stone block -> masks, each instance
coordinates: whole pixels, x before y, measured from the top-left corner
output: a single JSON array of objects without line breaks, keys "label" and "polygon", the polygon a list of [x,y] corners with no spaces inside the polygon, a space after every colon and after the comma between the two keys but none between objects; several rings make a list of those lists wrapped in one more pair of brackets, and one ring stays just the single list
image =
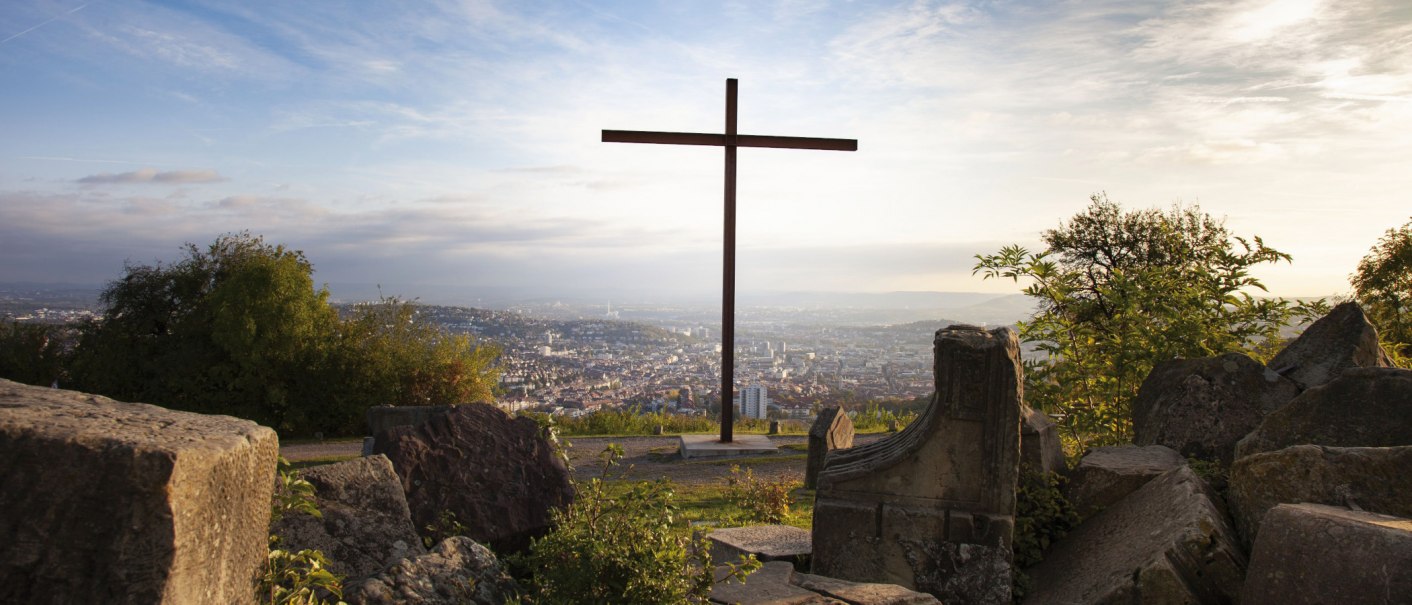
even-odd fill
[{"label": "stone block", "polygon": [[1412,445],[1412,370],[1393,368],[1350,368],[1328,383],[1305,391],[1285,406],[1267,415],[1258,427],[1237,444],[1236,458],[1303,444],[1343,447],[1386,447]]},{"label": "stone block", "polygon": [[443,512],[451,512],[467,529],[466,535],[500,553],[518,552],[527,548],[532,538],[548,532],[552,510],[567,506],[574,496],[566,465],[533,420],[525,417],[513,418],[490,404],[474,403],[455,406],[443,414],[435,414],[421,425],[395,427],[377,435],[375,449],[388,457],[399,476],[416,528],[436,523]]},{"label": "stone block", "polygon": [[808,570],[812,548],[810,532],[801,528],[783,525],[761,525],[713,530],[708,535],[713,562],[724,563],[736,561],[739,557],[753,555],[758,561],[786,561],[799,570]]},{"label": "stone block", "polygon": [[1316,504],[1280,504],[1270,511],[1252,552],[1248,575],[1242,593],[1244,604],[1316,605],[1339,604],[1382,605],[1406,604],[1412,597],[1412,523],[1409,519]]},{"label": "stone block", "polygon": [[1021,430],[1020,463],[1021,469],[1039,473],[1062,472],[1066,470],[1066,462],[1057,425],[1047,414],[1022,405],[1021,414]]},{"label": "stone block", "polygon": [[1348,448],[1302,445],[1245,457],[1237,461],[1230,471],[1228,498],[1233,518],[1246,546],[1255,542],[1267,512],[1281,503],[1311,503],[1357,507],[1368,511],[1404,517],[1412,516],[1412,446],[1380,448]]},{"label": "stone block", "polygon": [[1356,302],[1346,302],[1338,305],[1327,315],[1314,322],[1275,356],[1267,365],[1273,370],[1289,378],[1301,389],[1310,389],[1327,383],[1338,377],[1344,370],[1357,367],[1388,367],[1392,365],[1389,358],[1379,345],[1377,331]]},{"label": "stone block", "polygon": [[314,486],[316,503],[323,518],[297,513],[288,514],[271,530],[282,538],[281,546],[287,550],[315,549],[324,553],[330,560],[329,568],[350,583],[383,571],[400,560],[425,554],[426,550],[413,523],[399,477],[386,456],[375,455],[306,469],[298,474]]},{"label": "stone block", "polygon": [[501,605],[517,594],[518,588],[489,549],[464,536],[455,536],[445,539],[428,553],[398,562],[384,571],[345,589],[345,597],[350,605]]},{"label": "stone block", "polygon": [[895,585],[851,582],[827,577],[796,572],[787,562],[766,562],[759,570],[747,577],[744,583],[734,580],[718,581],[713,587],[710,597],[711,602],[732,605],[940,605],[940,601],[931,595],[914,591]]},{"label": "stone block", "polygon": [[822,410],[811,426],[808,437],[808,450],[804,483],[805,489],[815,489],[817,485],[817,475],[822,468],[827,455],[834,450],[851,448],[855,432],[852,420],[838,407],[830,407]]},{"label": "stone block", "polygon": [[278,443],[275,431],[243,419],[174,411],[146,404],[119,402],[103,397],[0,380],[0,545],[0,603],[254,603],[254,582],[265,561]]},{"label": "stone block", "polygon": [[1097,604],[1120,603],[1175,604],[1234,603],[1239,594],[1247,563],[1233,531],[1206,484],[1184,465],[1153,480],[1119,502],[1088,519],[1051,547],[1044,560],[1028,570],[1033,587],[1026,603],[1057,604]]},{"label": "stone block", "polygon": [[1011,554],[1018,469],[1022,371],[1015,332],[1005,327],[988,332],[971,326],[952,326],[935,333],[936,393],[926,411],[901,432],[879,441],[829,455],[818,478],[813,531],[814,573],[851,581],[895,584],[935,595],[944,601],[983,604],[1011,602]]},{"label": "stone block", "polygon": [[1110,507],[1158,476],[1188,464],[1182,456],[1170,448],[1159,445],[1142,447],[1132,446],[1099,447],[1091,449],[1069,473],[1069,479],[1064,488],[1064,494],[1080,518],[1087,518],[1101,510]]},{"label": "stone block", "polygon": [[365,414],[365,419],[368,426],[368,436],[375,436],[392,428],[401,426],[414,427],[421,425],[433,417],[444,414],[452,409],[452,405],[438,405],[434,406],[375,406],[368,408]]},{"label": "stone block", "polygon": [[1133,413],[1134,441],[1136,445],[1165,445],[1185,456],[1218,461],[1228,466],[1233,460],[1236,443],[1259,425],[1266,413],[1274,411],[1292,400],[1301,391],[1294,383],[1243,354],[1229,353],[1218,357],[1170,360],[1158,364],[1143,382],[1132,405]]}]

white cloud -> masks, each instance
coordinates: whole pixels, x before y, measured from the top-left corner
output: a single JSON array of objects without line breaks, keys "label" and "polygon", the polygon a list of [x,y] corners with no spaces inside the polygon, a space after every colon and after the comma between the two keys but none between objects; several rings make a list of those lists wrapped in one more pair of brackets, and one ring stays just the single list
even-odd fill
[{"label": "white cloud", "polygon": [[87,185],[152,183],[167,184],[194,184],[222,182],[228,180],[214,170],[205,169],[201,170],[158,171],[154,168],[147,167],[134,171],[119,173],[102,173],[79,178],[75,182]]}]

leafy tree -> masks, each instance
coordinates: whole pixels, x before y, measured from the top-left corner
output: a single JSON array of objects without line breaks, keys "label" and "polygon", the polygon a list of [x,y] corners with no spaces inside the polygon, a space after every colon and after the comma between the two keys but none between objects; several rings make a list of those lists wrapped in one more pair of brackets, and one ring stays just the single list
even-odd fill
[{"label": "leafy tree", "polygon": [[1362,306],[1372,322],[1377,326],[1385,349],[1394,356],[1402,367],[1408,367],[1408,357],[1412,355],[1412,221],[1396,229],[1389,229],[1358,264],[1357,271],[1351,278],[1355,298]]},{"label": "leafy tree", "polygon": [[1269,247],[1257,236],[1249,240],[1232,235],[1222,224],[1196,207],[1126,211],[1099,193],[1085,211],[1041,235],[1047,249],[1036,254],[1016,245],[1006,246],[994,255],[978,255],[973,272],[992,278],[1030,281],[1022,292],[1038,300],[1036,315],[1018,324],[1021,338],[1035,345],[1045,359],[1027,363],[1026,398],[1032,405],[1061,414],[1070,443],[1079,447],[1131,441],[1130,402],[1155,363],[1178,357],[1202,357],[1240,350],[1262,358],[1279,338],[1279,330],[1298,314],[1319,312],[1281,299],[1255,298],[1250,291],[1266,289],[1249,271],[1259,264],[1291,260],[1289,255]]},{"label": "leafy tree", "polygon": [[0,377],[31,385],[48,386],[66,377],[64,367],[67,356],[64,349],[66,327],[61,326],[10,321],[6,324],[0,324]]}]

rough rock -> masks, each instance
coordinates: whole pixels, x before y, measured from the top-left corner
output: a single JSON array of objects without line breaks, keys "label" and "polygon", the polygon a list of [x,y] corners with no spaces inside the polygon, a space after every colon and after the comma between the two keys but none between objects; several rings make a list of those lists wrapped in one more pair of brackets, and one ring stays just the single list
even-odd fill
[{"label": "rough rock", "polygon": [[895,584],[932,594],[944,601],[980,604],[1011,603],[1015,493],[1019,470],[1019,438],[1022,374],[1016,333],[1005,327],[988,332],[971,326],[954,326],[938,331],[934,341],[936,391],[926,411],[902,431],[890,437],[829,455],[818,478],[813,529],[813,570],[823,575],[853,581]]},{"label": "rough rock", "polygon": [[1157,365],[1143,382],[1132,405],[1135,445],[1165,445],[1185,456],[1220,461],[1227,466],[1232,462],[1236,443],[1258,426],[1266,414],[1286,404],[1299,394],[1299,389],[1294,383],[1243,354],[1229,353],[1218,357],[1170,360]]},{"label": "rough rock", "polygon": [[385,571],[345,589],[345,599],[352,605],[501,605],[517,592],[517,587],[488,548],[464,536],[454,536],[445,540],[430,552],[395,564]]},{"label": "rough rock", "polygon": [[1312,503],[1356,507],[1367,511],[1412,518],[1412,446],[1381,448],[1344,448],[1308,445],[1302,445],[1246,457],[1237,461],[1230,470],[1228,499],[1235,524],[1247,546],[1256,541],[1263,521],[1269,510],[1281,503]]},{"label": "rough rock", "polygon": [[1298,337],[1277,354],[1268,364],[1270,368],[1289,378],[1302,389],[1309,389],[1329,382],[1336,378],[1345,370],[1356,367],[1388,367],[1392,365],[1386,353],[1380,348],[1376,329],[1368,320],[1360,306],[1355,302],[1346,302],[1336,306],[1329,314],[1313,323]]},{"label": "rough rock", "polygon": [[1152,480],[1128,497],[1088,519],[1055,544],[1042,562],[1028,570],[1033,588],[1026,602],[1048,604],[1084,604],[1115,603],[1174,604],[1234,603],[1238,595],[1247,563],[1232,530],[1206,484],[1184,465]]},{"label": "rough rock", "polygon": [[315,549],[324,553],[330,560],[329,569],[346,577],[346,582],[352,583],[382,571],[400,560],[426,553],[411,517],[400,481],[389,460],[381,454],[302,470],[299,475],[315,487],[315,501],[322,515],[322,519],[302,514],[287,514],[271,531],[281,536],[283,547],[289,550]]},{"label": "rough rock", "polygon": [[1081,518],[1085,518],[1120,501],[1158,476],[1187,464],[1186,460],[1174,450],[1165,446],[1153,445],[1144,447],[1132,446],[1118,446],[1093,448],[1087,452],[1076,467],[1069,472],[1069,479],[1064,488],[1064,495]]},{"label": "rough rock", "polygon": [[415,427],[424,423],[435,416],[443,415],[454,407],[450,405],[420,406],[383,406],[370,406],[365,413],[365,419],[368,426],[368,435],[373,437],[394,427],[405,426]]},{"label": "rough rock", "polygon": [[735,580],[721,581],[719,569],[717,582],[713,587],[710,600],[715,603],[739,605],[940,605],[940,601],[931,595],[914,591],[895,585],[851,582],[815,575],[798,573],[785,561],[766,562],[759,570],[747,577],[743,584]]},{"label": "rough rock", "polygon": [[389,458],[401,481],[416,528],[436,523],[444,511],[450,511],[467,529],[465,535],[501,553],[516,552],[526,549],[531,539],[549,531],[552,509],[566,507],[573,497],[568,468],[531,418],[512,418],[494,406],[479,403],[459,405],[416,426],[398,426],[377,435],[375,449]]},{"label": "rough rock", "polygon": [[804,484],[805,489],[816,489],[818,471],[822,469],[826,456],[833,450],[851,448],[855,432],[852,420],[838,407],[830,407],[822,410],[810,428],[808,439],[808,451]]},{"label": "rough rock", "polygon": [[733,562],[742,556],[754,555],[758,561],[787,561],[797,569],[808,570],[812,548],[810,532],[797,527],[782,525],[759,525],[713,530],[707,536],[713,561],[717,563]]},{"label": "rough rock", "polygon": [[1276,603],[1283,605],[1316,605],[1333,604],[1394,605],[1408,603],[1412,595],[1412,520],[1403,518],[1314,504],[1282,504],[1271,510],[1253,549],[1242,602],[1247,604]]},{"label": "rough rock", "polygon": [[1327,384],[1305,391],[1284,407],[1268,415],[1258,428],[1237,444],[1236,458],[1296,445],[1307,444],[1343,447],[1383,447],[1412,445],[1412,370],[1393,368],[1350,368]]},{"label": "rough rock", "polygon": [[253,603],[253,584],[266,559],[269,516],[278,449],[275,431],[244,419],[174,411],[146,404],[119,402],[103,397],[0,380],[0,561],[0,603]]},{"label": "rough rock", "polygon": [[1022,405],[1021,412],[1021,433],[1020,466],[1022,470],[1044,473],[1066,471],[1066,463],[1058,428],[1052,419],[1045,413]]}]

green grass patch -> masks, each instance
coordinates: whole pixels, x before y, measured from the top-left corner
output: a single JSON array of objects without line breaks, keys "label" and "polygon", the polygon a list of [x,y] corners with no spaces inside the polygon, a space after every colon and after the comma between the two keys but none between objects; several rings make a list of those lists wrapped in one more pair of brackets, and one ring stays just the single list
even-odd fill
[{"label": "green grass patch", "polygon": [[[724,480],[718,483],[689,485],[673,484],[675,494],[674,501],[679,508],[676,522],[673,527],[673,532],[686,536],[693,529],[725,528],[760,524],[748,521],[749,513],[729,500],[726,493],[725,484]],[[798,488],[791,491],[795,501],[784,520],[785,524],[807,529],[812,527],[814,491]],[[621,480],[605,481],[606,492],[612,496],[625,493],[633,481]]]}]

